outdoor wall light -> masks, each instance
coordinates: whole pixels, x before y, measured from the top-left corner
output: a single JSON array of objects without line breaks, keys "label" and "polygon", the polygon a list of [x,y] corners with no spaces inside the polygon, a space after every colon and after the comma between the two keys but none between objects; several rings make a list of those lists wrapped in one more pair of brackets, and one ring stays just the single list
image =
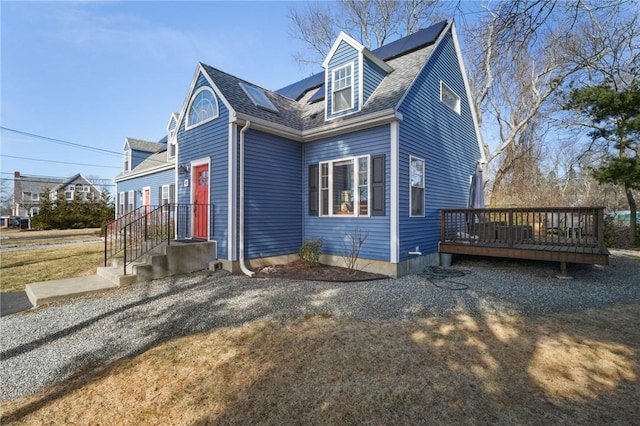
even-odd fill
[{"label": "outdoor wall light", "polygon": [[182,174],[189,173],[190,169],[190,165],[188,164],[181,164],[179,167],[179,173]]}]

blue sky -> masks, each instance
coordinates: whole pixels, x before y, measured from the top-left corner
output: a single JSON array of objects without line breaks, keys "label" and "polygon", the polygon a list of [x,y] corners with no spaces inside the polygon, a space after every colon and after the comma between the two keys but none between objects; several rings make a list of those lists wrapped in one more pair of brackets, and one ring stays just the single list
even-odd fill
[{"label": "blue sky", "polygon": [[180,110],[199,61],[269,89],[278,89],[320,70],[316,68],[301,68],[292,58],[303,46],[289,35],[288,9],[297,3],[277,2],[88,2],[2,2],[0,6],[1,50],[1,101],[0,121],[1,127],[95,148],[90,150],[5,130],[1,131],[0,160],[2,179],[12,179],[14,170],[26,175],[65,177],[80,173],[86,176],[112,179],[122,166],[121,154],[125,136],[155,141],[162,139],[171,112]]}]

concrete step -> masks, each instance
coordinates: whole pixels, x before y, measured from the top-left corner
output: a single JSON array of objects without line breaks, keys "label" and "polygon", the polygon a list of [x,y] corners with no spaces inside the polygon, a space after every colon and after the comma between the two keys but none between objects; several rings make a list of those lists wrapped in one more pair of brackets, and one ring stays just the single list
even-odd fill
[{"label": "concrete step", "polygon": [[79,296],[106,290],[118,288],[117,285],[101,276],[93,275],[94,276],[79,277],[66,279],[32,283],[26,285],[25,289],[28,299],[34,307],[53,302]]},{"label": "concrete step", "polygon": [[117,287],[128,285],[138,282],[138,278],[128,267],[127,275],[125,275],[122,267],[97,267],[97,276],[98,276],[111,282]]}]

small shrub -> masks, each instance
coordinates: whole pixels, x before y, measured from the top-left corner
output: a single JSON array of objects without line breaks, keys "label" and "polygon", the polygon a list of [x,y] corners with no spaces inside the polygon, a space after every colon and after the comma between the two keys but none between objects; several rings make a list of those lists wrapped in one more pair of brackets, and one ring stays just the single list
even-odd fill
[{"label": "small shrub", "polygon": [[604,241],[606,247],[618,247],[619,239],[619,234],[617,226],[616,226],[614,218],[609,216],[605,216],[604,223]]},{"label": "small shrub", "polygon": [[300,249],[298,254],[301,262],[308,267],[314,267],[319,265],[320,250],[321,250],[323,243],[322,238],[316,238],[312,240],[306,240]]}]

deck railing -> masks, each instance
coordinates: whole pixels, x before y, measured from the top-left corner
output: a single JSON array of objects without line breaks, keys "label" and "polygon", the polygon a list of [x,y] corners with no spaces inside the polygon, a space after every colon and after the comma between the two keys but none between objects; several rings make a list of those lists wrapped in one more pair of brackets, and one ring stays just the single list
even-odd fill
[{"label": "deck railing", "polygon": [[167,204],[160,206],[144,206],[126,214],[107,224],[105,231],[104,263],[107,267],[108,260],[117,257],[123,257],[124,274],[127,274],[127,266],[160,245],[165,244],[170,245],[172,240],[182,240],[193,239],[195,235],[205,235],[208,231],[213,233],[213,229],[207,230],[206,222],[200,226],[204,229],[196,229],[192,224],[193,215],[201,215],[213,222],[212,210],[210,205],[178,204]]},{"label": "deck railing", "polygon": [[479,243],[499,244],[506,247],[523,246],[566,246],[584,248],[593,248],[602,253],[606,252],[604,241],[604,207],[554,207],[552,208],[502,208],[480,209],[446,209],[441,211],[441,241],[466,244]]}]

